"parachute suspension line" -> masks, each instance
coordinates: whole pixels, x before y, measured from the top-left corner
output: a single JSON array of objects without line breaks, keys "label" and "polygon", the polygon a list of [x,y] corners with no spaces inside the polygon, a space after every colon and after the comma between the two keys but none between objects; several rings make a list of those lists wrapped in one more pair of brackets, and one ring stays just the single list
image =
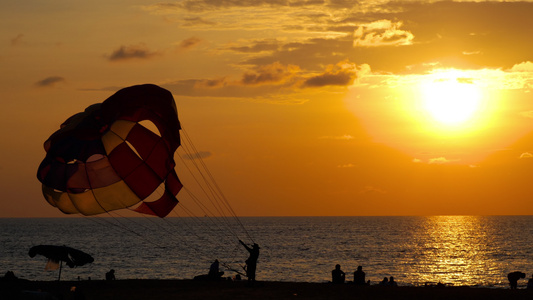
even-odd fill
[{"label": "parachute suspension line", "polygon": [[[190,190],[184,187],[183,189],[184,189],[191,198],[194,203],[203,213],[204,216],[215,216],[211,210],[201,201],[198,200]],[[232,232],[233,235],[237,237],[238,236],[234,231],[229,221],[224,216],[220,210],[219,210],[215,207],[220,216],[221,220],[219,223],[224,223],[227,229]],[[189,170],[193,176],[195,180],[200,187],[204,193],[208,198],[213,206],[215,205],[208,195],[204,188],[200,183],[194,174],[190,169],[183,159],[182,158],[182,163],[184,163]],[[219,221],[218,217],[216,220]],[[183,202],[179,203],[183,204]]]},{"label": "parachute suspension line", "polygon": [[102,226],[110,225],[116,229],[125,232],[129,233],[136,236],[149,243],[159,248],[165,248],[162,245],[149,239],[142,234],[132,229],[119,220],[122,218],[127,219],[131,222],[137,224],[135,225],[147,228],[136,222],[135,222],[129,218],[124,217],[117,214],[118,218],[114,216],[111,212],[106,213],[116,222],[111,222],[104,217],[98,216],[86,216],[90,221],[97,223]]},{"label": "parachute suspension line", "polygon": [[[193,194],[191,192],[189,189],[184,187],[183,189],[192,200],[195,205],[202,211],[204,216],[214,216],[207,206],[203,203]],[[234,236],[238,238],[237,234],[232,228],[228,222],[215,222],[219,220],[218,218],[209,218],[209,221],[219,228],[224,228],[231,232]],[[185,208],[184,202],[180,202],[181,206],[181,207]],[[226,225],[225,227],[220,223],[224,223]],[[191,213],[192,215],[192,211],[190,211]],[[227,220],[222,219],[225,221]]]},{"label": "parachute suspension line", "polygon": [[[225,246],[218,240],[220,239],[211,238],[208,236],[203,236],[199,234],[198,235],[198,230],[194,230],[191,225],[187,224],[186,222],[182,222],[180,225],[187,228],[187,231],[198,238],[198,239],[206,241],[210,243],[211,244],[217,245],[219,248],[223,248]],[[198,221],[199,217],[196,217],[191,214],[189,210],[187,210],[184,206],[184,210],[186,214],[190,217],[192,217],[191,219],[196,224],[193,224],[195,228],[198,227],[205,227],[206,225],[199,220]],[[177,216],[181,218],[181,217],[178,212],[174,210],[173,213]],[[207,231],[203,231],[201,232],[205,232]]]},{"label": "parachute suspension line", "polygon": [[[200,221],[205,219],[210,223],[216,227],[222,232],[224,233],[226,231],[223,229],[228,229],[232,236],[238,238],[238,235],[233,231],[231,227],[227,226],[225,228],[221,222],[216,223],[219,219],[215,217],[213,218],[202,218],[195,216],[189,208],[185,206],[185,205],[182,201],[178,204],[182,209],[183,207],[184,211],[190,216],[195,218],[193,219],[200,223],[205,224],[205,222]],[[203,204],[187,189],[185,189],[185,193],[186,191],[188,196],[189,195],[195,204],[200,207],[204,213],[204,216],[207,216],[201,206]],[[213,228],[208,228],[211,229]]]},{"label": "parachute suspension line", "polygon": [[[204,184],[201,184],[197,177],[194,174],[181,156],[180,157],[182,162],[193,176],[194,179],[214,208],[223,219],[229,226],[229,221],[225,218],[226,214],[220,205],[219,201],[215,201],[221,198],[217,195],[207,179],[202,172],[199,166],[196,161],[197,158],[200,159],[199,157],[194,157],[191,153],[186,144],[182,145],[182,147],[185,150],[187,158],[195,167],[197,171],[203,179]],[[212,196],[210,197],[208,192],[206,191],[206,187]]]},{"label": "parachute suspension line", "polygon": [[[190,224],[187,222],[181,222],[180,227],[186,227],[188,232],[195,236],[199,240],[206,241],[212,245],[216,245],[219,249],[224,249],[226,245],[223,244],[218,236],[208,235],[201,235],[197,233],[200,232],[206,233],[211,231],[198,230],[197,228],[199,227],[202,228],[208,225],[201,221],[204,219],[213,219],[209,218],[199,217],[195,215],[187,208],[180,202],[178,205],[193,222],[195,224]],[[235,262],[235,256],[238,245],[236,245],[233,251],[233,255],[230,259],[226,258],[218,257],[220,264],[226,268],[226,270],[232,271],[240,274],[245,276],[246,275],[232,267],[229,265]],[[196,254],[200,254],[208,261],[212,261],[213,257],[212,254],[206,253],[204,248],[192,247]],[[180,215],[176,209],[171,212],[176,215],[178,220],[182,220],[183,216]],[[225,236],[231,240],[229,241],[235,240],[231,237]],[[192,228],[196,228],[196,230]]]},{"label": "parachute suspension line", "polygon": [[[205,179],[202,172],[200,172],[204,178],[204,180],[212,191],[213,195],[214,194],[219,196],[215,198],[220,200],[226,209],[236,221],[249,239],[253,241],[253,239],[242,223],[229,203],[227,199],[211,173],[201,157],[199,155],[193,156],[187,146],[182,144],[183,147],[188,153],[189,158],[195,165],[199,172],[201,168],[196,164],[197,159],[201,165],[202,169],[206,172],[210,180]],[[182,135],[185,139],[192,149],[193,153],[199,153],[193,143],[187,132],[182,128]],[[211,182],[212,186],[208,183]],[[224,214],[221,215],[225,218]],[[215,188],[214,191],[212,185]]]},{"label": "parachute suspension line", "polygon": [[[201,165],[202,169],[206,172],[209,177],[210,181],[206,179],[202,172],[200,172],[205,182],[211,182],[215,189],[210,185],[207,186],[211,189],[211,191],[214,196],[218,196],[219,199],[223,201],[222,203],[228,212],[237,219],[238,219],[235,213],[229,204],[220,188],[217,184],[216,181],[204,162],[198,154],[197,156],[198,160],[191,156],[189,150],[189,155],[198,170],[200,170],[200,168],[196,162],[198,161]],[[182,129],[183,135],[188,143],[192,149],[193,153],[199,153],[186,131]],[[187,146],[187,144],[184,145]]]}]

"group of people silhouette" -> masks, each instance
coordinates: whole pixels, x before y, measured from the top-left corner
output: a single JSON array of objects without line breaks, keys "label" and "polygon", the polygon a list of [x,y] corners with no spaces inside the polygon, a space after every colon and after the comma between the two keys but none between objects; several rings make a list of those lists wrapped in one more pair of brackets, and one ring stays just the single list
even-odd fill
[{"label": "group of people silhouette", "polygon": [[[249,246],[242,241],[240,239],[239,242],[249,253],[249,256],[246,260],[243,268],[246,273],[245,275],[247,278],[249,286],[255,284],[256,278],[257,260],[258,260],[260,249],[259,245],[255,242],[253,245]],[[201,280],[205,280],[216,281],[222,279],[224,272],[219,270],[220,262],[216,258],[210,266],[208,274],[195,276],[194,279]],[[238,273],[234,279],[240,280],[240,272],[237,271]]]},{"label": "group of people silhouette", "polygon": [[[366,275],[364,271],[362,270],[362,266],[358,266],[356,270],[353,274],[353,284],[358,285],[368,285],[371,283],[365,279]],[[341,267],[338,263],[333,271],[332,269],[332,283],[340,284],[341,283],[345,283],[346,279],[346,277],[345,272],[341,270]]]},{"label": "group of people silhouette", "polygon": [[[331,270],[332,279],[331,283],[337,284],[341,284],[345,283],[346,279],[346,275],[344,271],[342,271],[340,264],[336,264],[335,269]],[[358,266],[356,271],[353,274],[353,284],[358,285],[370,285],[370,280],[366,281],[365,278],[365,273],[362,269],[362,266]],[[527,277],[525,273],[519,271],[515,271],[508,274],[507,276],[511,289],[517,289],[518,284],[518,280]],[[397,286],[397,282],[395,281],[393,276],[388,277],[384,277],[382,281],[378,284],[381,286]],[[528,281],[527,285],[527,289],[533,289],[533,273],[531,277]]]}]

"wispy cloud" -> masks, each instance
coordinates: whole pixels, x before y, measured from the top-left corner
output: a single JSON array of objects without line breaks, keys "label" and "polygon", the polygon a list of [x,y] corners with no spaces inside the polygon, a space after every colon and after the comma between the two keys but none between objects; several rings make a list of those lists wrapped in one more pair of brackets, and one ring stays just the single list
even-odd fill
[{"label": "wispy cloud", "polygon": [[205,19],[201,17],[188,17],[183,19],[184,22],[183,22],[182,26],[186,27],[203,26],[212,26],[216,25],[216,22],[210,21]]},{"label": "wispy cloud", "polygon": [[276,40],[258,40],[250,42],[249,41],[249,45],[245,46],[235,46],[229,47],[229,49],[237,52],[246,53],[256,53],[268,51],[273,51],[278,49],[280,45],[280,42]]},{"label": "wispy cloud", "polygon": [[24,34],[18,34],[17,36],[11,39],[11,44],[12,46],[16,46],[24,44],[23,37],[24,39]]},{"label": "wispy cloud", "polygon": [[354,31],[354,41],[353,43],[354,47],[367,47],[392,46],[411,45],[414,38],[414,35],[409,31],[400,29],[404,23],[400,22],[393,22],[389,20],[379,20],[367,24],[361,25]]},{"label": "wispy cloud", "polygon": [[207,158],[213,155],[211,154],[213,153],[206,151],[198,151],[200,152],[193,153],[189,155],[182,155],[183,158],[189,160],[202,159]]},{"label": "wispy cloud", "polygon": [[428,160],[428,164],[445,164],[456,161],[459,161],[455,159],[453,160],[448,159],[444,157],[439,157],[435,158],[431,158]]},{"label": "wispy cloud", "polygon": [[203,41],[199,38],[195,37],[191,37],[180,42],[178,46],[181,49],[188,50],[196,46]]},{"label": "wispy cloud", "polygon": [[360,192],[361,194],[372,193],[384,194],[388,193],[386,191],[376,187],[372,186],[365,186]]},{"label": "wispy cloud", "polygon": [[350,135],[346,134],[345,135],[339,136],[322,136],[318,138],[321,139],[325,139],[342,140],[349,140],[354,139],[354,137]]},{"label": "wispy cloud", "polygon": [[521,154],[519,158],[522,159],[529,158],[533,158],[533,154],[529,152],[525,152]]},{"label": "wispy cloud", "polygon": [[533,62],[529,61],[525,61],[518,64],[513,65],[513,66],[510,70],[514,72],[533,72]]},{"label": "wispy cloud", "polygon": [[356,165],[351,163],[346,164],[336,166],[339,168],[351,168],[356,167]]},{"label": "wispy cloud", "polygon": [[139,44],[137,45],[121,46],[117,49],[112,52],[107,58],[111,61],[120,61],[134,59],[148,59],[154,56],[158,55],[158,53],[153,51],[149,50],[145,44]]},{"label": "wispy cloud", "polygon": [[262,84],[283,83],[288,81],[292,78],[296,76],[300,71],[300,67],[293,65],[283,65],[278,62],[274,62],[276,63],[262,66],[258,66],[253,70],[244,73],[240,82],[245,85],[258,85]]},{"label": "wispy cloud", "polygon": [[[448,159],[444,157],[437,157],[435,158],[431,158],[427,160],[427,164],[446,164],[459,161],[458,159]],[[424,163],[423,159],[415,158],[411,161],[414,163]]]},{"label": "wispy cloud", "polygon": [[51,87],[57,84],[58,83],[63,82],[66,80],[62,77],[58,76],[50,76],[35,83],[36,86],[41,87]]},{"label": "wispy cloud", "polygon": [[334,65],[329,65],[324,73],[308,78],[304,81],[304,87],[321,87],[330,85],[341,86],[347,86],[352,84],[357,77],[357,69],[355,64],[348,61],[344,61]]}]

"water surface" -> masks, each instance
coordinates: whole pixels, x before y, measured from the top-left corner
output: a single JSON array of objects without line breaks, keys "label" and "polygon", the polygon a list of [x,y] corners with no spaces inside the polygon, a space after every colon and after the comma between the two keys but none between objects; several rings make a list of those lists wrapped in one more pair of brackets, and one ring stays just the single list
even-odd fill
[{"label": "water surface", "polygon": [[[239,230],[211,218],[85,218],[32,219],[0,219],[0,259],[1,273],[11,269],[19,277],[32,280],[57,280],[58,271],[44,271],[46,259],[40,256],[29,258],[27,250],[32,246],[42,244],[67,245],[87,252],[95,258],[95,263],[73,269],[64,268],[62,274],[63,280],[89,279],[103,279],[106,272],[113,267],[119,279],[151,278],[160,279],[183,279],[206,273],[212,260],[217,258],[233,269],[241,271],[248,252],[237,243],[239,237],[249,243],[253,240],[262,246],[257,276],[259,280],[311,282],[324,282],[330,280],[330,272],[338,262],[350,280],[357,265],[362,265],[368,279],[375,284],[385,276],[394,276],[400,285],[420,285],[439,282],[456,285],[507,287],[506,273],[517,270],[527,273],[528,279],[533,271],[533,216],[434,216],[429,217],[283,217],[239,218],[248,235]],[[233,276],[234,272],[226,269],[226,275]]]}]

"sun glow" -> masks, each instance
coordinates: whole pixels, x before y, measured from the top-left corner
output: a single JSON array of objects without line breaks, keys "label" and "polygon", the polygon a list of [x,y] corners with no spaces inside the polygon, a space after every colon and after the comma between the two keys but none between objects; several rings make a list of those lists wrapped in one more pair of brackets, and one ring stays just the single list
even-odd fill
[{"label": "sun glow", "polygon": [[450,126],[458,126],[470,121],[481,107],[481,90],[474,82],[459,71],[448,71],[434,74],[429,79],[420,84],[421,95],[424,109],[433,120],[443,125]]}]

